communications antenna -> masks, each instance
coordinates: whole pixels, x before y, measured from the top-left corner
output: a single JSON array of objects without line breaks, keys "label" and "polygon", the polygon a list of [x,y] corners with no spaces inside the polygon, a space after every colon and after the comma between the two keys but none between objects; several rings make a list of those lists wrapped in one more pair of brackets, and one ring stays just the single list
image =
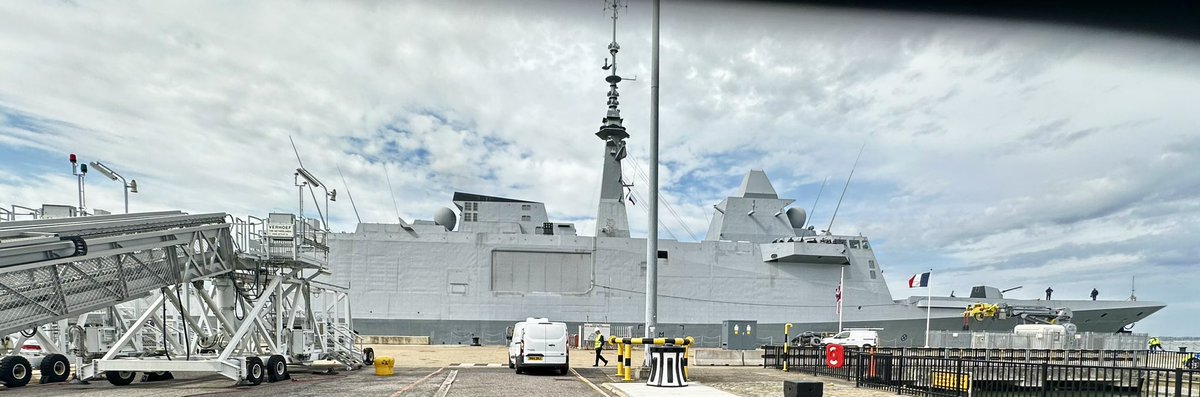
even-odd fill
[{"label": "communications antenna", "polygon": [[358,213],[356,205],[354,201],[350,190],[342,172],[338,164],[337,168],[339,175],[343,182],[344,189],[346,190],[346,194],[350,201],[357,220],[361,225],[362,221]]},{"label": "communications antenna", "polygon": [[817,195],[811,210],[807,217],[810,224],[812,219],[815,219],[815,209],[823,192],[824,187],[826,184],[828,179],[827,175],[823,180],[823,181],[819,189],[818,195]]},{"label": "communications antenna", "polygon": [[830,234],[832,233],[831,229],[841,204],[852,178],[866,143],[865,141],[862,145],[854,163],[840,197],[830,221],[829,225],[826,230],[826,233]]}]

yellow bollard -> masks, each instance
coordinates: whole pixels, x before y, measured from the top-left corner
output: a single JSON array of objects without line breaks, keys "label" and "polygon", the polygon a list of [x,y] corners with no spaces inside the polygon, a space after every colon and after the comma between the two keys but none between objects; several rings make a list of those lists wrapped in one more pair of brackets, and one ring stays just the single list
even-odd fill
[{"label": "yellow bollard", "polygon": [[616,343],[618,355],[617,358],[617,376],[619,377],[623,376],[624,366],[624,345],[617,340],[618,343]]},{"label": "yellow bollard", "polygon": [[376,357],[374,361],[375,373],[376,376],[392,376],[393,374],[394,359],[392,357],[382,356],[380,357]]},{"label": "yellow bollard", "polygon": [[782,368],[784,372],[788,372],[788,348],[789,344],[790,330],[794,325],[790,323],[786,323],[785,326],[784,344],[783,349],[783,360],[784,360]]},{"label": "yellow bollard", "polygon": [[625,363],[624,382],[632,381],[631,372],[631,366],[632,362],[631,358],[632,354],[632,344],[628,344],[630,345],[626,345]]},{"label": "yellow bollard", "polygon": [[689,378],[688,373],[688,368],[689,344],[684,344],[684,355],[682,360],[683,374],[684,379],[686,380]]},{"label": "yellow bollard", "polygon": [[690,346],[695,346],[695,339],[687,335],[684,339],[685,354],[683,363],[684,365],[684,379],[686,380],[690,379],[688,374],[689,362],[688,356],[690,353]]}]

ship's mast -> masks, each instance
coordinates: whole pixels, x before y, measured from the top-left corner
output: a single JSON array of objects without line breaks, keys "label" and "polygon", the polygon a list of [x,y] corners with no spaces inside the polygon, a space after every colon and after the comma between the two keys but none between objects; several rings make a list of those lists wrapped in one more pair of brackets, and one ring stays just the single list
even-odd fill
[{"label": "ship's mast", "polygon": [[605,142],[604,163],[601,185],[601,192],[596,224],[596,237],[629,237],[628,219],[624,199],[624,190],[627,186],[622,181],[621,160],[626,157],[626,141],[629,135],[623,126],[619,108],[618,83],[623,79],[617,73],[617,54],[620,48],[616,40],[616,23],[619,11],[627,6],[620,0],[605,0],[605,10],[611,13],[612,25],[612,40],[607,48],[610,54],[602,68],[611,72],[604,80],[610,85],[607,95],[607,114],[602,120],[602,125],[596,135]]}]

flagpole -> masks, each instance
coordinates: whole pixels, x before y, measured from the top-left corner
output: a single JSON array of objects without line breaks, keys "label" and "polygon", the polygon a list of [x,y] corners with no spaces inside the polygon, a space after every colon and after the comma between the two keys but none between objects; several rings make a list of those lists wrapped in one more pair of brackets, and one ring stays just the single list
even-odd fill
[{"label": "flagpole", "polygon": [[927,298],[926,302],[927,308],[927,314],[925,332],[925,343],[924,347],[929,348],[929,340],[931,309],[932,305],[931,298],[931,289],[932,269],[930,269],[928,281],[926,284],[927,292]]},{"label": "flagpole", "polygon": [[841,273],[839,281],[838,295],[838,299],[836,303],[838,318],[838,325],[837,332],[841,332],[843,327],[843,304],[845,291],[844,284],[844,271],[845,267],[841,267]]}]

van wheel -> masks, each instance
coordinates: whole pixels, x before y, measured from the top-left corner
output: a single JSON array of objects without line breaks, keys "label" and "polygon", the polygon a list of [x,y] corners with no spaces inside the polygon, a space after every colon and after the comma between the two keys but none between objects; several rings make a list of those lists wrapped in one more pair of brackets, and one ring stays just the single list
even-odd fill
[{"label": "van wheel", "polygon": [[559,375],[567,375],[569,372],[569,366],[563,366],[558,369]]},{"label": "van wheel", "polygon": [[522,374],[524,371],[523,367],[522,369],[522,364],[523,358],[518,358],[517,362],[514,365],[516,375],[517,374]]},{"label": "van wheel", "polygon": [[511,357],[508,357],[507,360],[507,364],[508,368],[512,369],[515,367]]},{"label": "van wheel", "polygon": [[363,361],[365,365],[372,365],[375,358],[375,354],[374,353],[373,348],[368,347],[363,349]]}]

